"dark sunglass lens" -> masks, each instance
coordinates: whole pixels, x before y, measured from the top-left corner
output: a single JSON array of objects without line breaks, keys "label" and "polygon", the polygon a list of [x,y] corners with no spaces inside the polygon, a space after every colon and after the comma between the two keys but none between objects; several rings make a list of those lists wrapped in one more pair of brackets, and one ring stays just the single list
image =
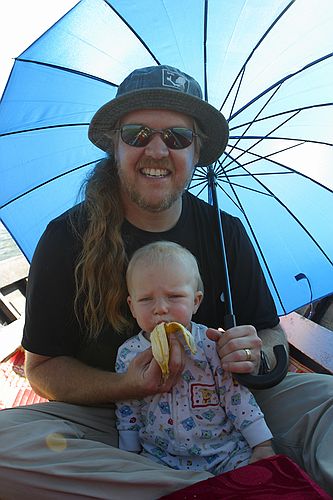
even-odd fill
[{"label": "dark sunglass lens", "polygon": [[149,128],[141,125],[125,125],[121,127],[121,137],[124,142],[129,145],[136,147],[143,147],[147,145],[149,141],[151,136],[151,132]]},{"label": "dark sunglass lens", "polygon": [[163,139],[167,146],[172,149],[183,149],[187,147],[192,143],[193,137],[193,131],[190,129],[178,127],[173,127],[164,131]]}]

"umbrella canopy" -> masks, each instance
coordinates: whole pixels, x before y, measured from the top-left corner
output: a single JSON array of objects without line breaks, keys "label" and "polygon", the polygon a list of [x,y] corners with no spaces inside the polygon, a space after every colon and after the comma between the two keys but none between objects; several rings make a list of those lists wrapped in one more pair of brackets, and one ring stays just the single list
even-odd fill
[{"label": "umbrella canopy", "polygon": [[[29,260],[41,234],[50,220],[79,201],[79,188],[87,174],[105,154],[87,140],[87,130],[91,117],[100,106],[114,97],[119,83],[135,68],[159,64],[175,66],[196,78],[204,90],[205,98],[228,117],[231,133],[227,151],[213,167],[219,207],[242,219],[256,249],[279,313],[284,314],[333,292],[333,236],[331,219],[333,211],[333,123],[332,106],[333,70],[332,45],[333,3],[329,0],[233,0],[165,0],[143,0],[139,2],[128,0],[83,0],[17,58],[0,104],[1,191],[0,196],[1,219]],[[206,168],[198,167],[190,188],[197,195],[209,199]]]}]

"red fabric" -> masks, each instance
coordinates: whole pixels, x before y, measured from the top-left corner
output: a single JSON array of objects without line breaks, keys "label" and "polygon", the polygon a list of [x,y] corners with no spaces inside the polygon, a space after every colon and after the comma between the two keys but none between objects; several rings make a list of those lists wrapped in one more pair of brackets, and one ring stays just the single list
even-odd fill
[{"label": "red fabric", "polygon": [[0,410],[6,408],[43,402],[47,401],[47,400],[37,395],[32,389],[24,374],[24,351],[19,349],[9,360],[0,364]]},{"label": "red fabric", "polygon": [[276,455],[274,456],[203,481],[197,483],[191,486],[162,497],[160,500],[206,500],[210,499],[219,500],[238,500],[242,499],[251,500],[256,500],[260,499],[267,500],[314,500],[321,499],[330,500],[331,496],[324,492],[319,486],[315,484],[303,470],[291,460],[287,457],[283,455]]},{"label": "red fabric", "polygon": [[289,365],[289,372],[301,373],[314,372],[310,368],[303,364],[301,362],[294,358],[290,356],[289,357],[290,362]]}]

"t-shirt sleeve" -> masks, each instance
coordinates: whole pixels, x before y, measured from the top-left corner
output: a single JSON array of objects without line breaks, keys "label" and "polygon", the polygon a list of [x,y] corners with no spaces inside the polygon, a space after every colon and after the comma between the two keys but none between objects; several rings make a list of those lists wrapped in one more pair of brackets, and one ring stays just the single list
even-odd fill
[{"label": "t-shirt sleeve", "polygon": [[279,323],[279,320],[274,302],[266,281],[256,253],[250,240],[242,224],[239,219],[233,218],[231,241],[232,250],[228,254],[228,259],[233,303],[236,320],[237,325],[242,325],[251,324],[258,330],[274,327]]},{"label": "t-shirt sleeve", "polygon": [[74,236],[68,225],[68,222],[56,220],[50,223],[39,241],[32,260],[28,280],[25,323],[22,342],[23,347],[27,350],[34,353],[47,356],[70,355],[75,355],[78,348],[80,333],[80,327],[75,315],[73,306],[75,291],[74,271],[75,261],[73,246]]}]

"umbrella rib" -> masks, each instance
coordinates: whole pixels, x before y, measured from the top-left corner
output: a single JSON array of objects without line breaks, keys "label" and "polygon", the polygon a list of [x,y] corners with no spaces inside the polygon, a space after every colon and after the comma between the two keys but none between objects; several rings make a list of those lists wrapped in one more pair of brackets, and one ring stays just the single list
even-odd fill
[{"label": "umbrella rib", "polygon": [[[261,108],[258,112],[254,119],[253,119],[251,123],[250,121],[246,129],[241,136],[240,135],[236,143],[237,144],[232,145],[231,150],[228,152],[231,153],[238,143],[243,137],[245,133],[249,130],[251,126],[256,120],[256,119],[265,108],[274,96],[278,90],[280,88],[278,87],[268,98]],[[220,165],[223,169],[223,163],[227,160],[227,156],[224,156],[224,157],[220,163]],[[226,167],[229,165],[227,163]],[[251,146],[254,147],[254,145]]]},{"label": "umbrella rib", "polygon": [[[310,181],[329,192],[333,194],[333,190],[318,181],[299,171],[281,163],[271,159],[270,160],[272,163],[281,167],[289,171],[284,173],[295,174]],[[268,156],[272,156],[279,153],[280,151],[277,151],[266,157],[262,157],[262,156],[252,152],[251,154],[258,158],[244,164],[238,164],[238,166],[228,171],[234,170],[238,168],[243,168],[248,174],[246,175],[252,176],[251,172],[248,172],[244,167],[249,164],[264,159],[268,158]],[[298,144],[286,149],[291,149],[292,147],[296,147],[302,144]],[[281,150],[282,153],[285,150]]]},{"label": "umbrella rib", "polygon": [[229,127],[229,130],[232,131],[250,124],[257,123],[268,119],[275,118],[282,115],[292,113],[296,111],[303,111],[311,109],[324,107],[333,105],[333,103],[322,103],[320,104],[315,104],[308,106],[301,107],[283,111],[281,112],[266,116],[267,117],[256,118],[250,122],[246,122],[238,125],[236,125],[233,127]]},{"label": "umbrella rib", "polygon": [[[302,145],[305,142],[300,142],[302,143],[294,144],[285,148],[282,148],[278,150],[264,156],[257,153],[250,152],[251,155],[256,156],[256,158],[247,162],[246,162],[242,165],[248,165],[252,163],[254,163],[258,161],[268,159],[276,154],[287,151]],[[232,168],[228,169],[228,173],[229,173],[240,168],[242,164],[238,164],[238,165]],[[241,148],[236,146],[235,149],[241,151],[246,152],[245,150]],[[287,169],[290,168],[285,166],[281,164],[279,165]],[[274,160],[269,160],[276,164],[279,164],[276,162],[274,162]],[[288,172],[283,172],[286,173],[290,173]]]},{"label": "umbrella rib", "polygon": [[276,82],[256,96],[243,106],[228,119],[232,120],[233,119],[259,99],[275,88],[277,87],[281,87],[281,85],[291,78],[299,74],[313,66],[333,56],[333,51],[307,64],[303,67],[296,71],[285,76]]},{"label": "umbrella rib", "polygon": [[[320,245],[303,224],[282,201],[279,197],[277,197],[262,181],[249,172],[243,165],[244,170],[258,183],[280,204],[303,230],[313,242],[328,261],[333,266],[333,262]],[[238,198],[235,191],[233,190],[236,197]]]},{"label": "umbrella rib", "polygon": [[207,182],[208,184],[207,177],[207,169],[203,167],[196,167],[193,174],[192,179],[205,179]]},{"label": "umbrella rib", "polygon": [[[229,153],[233,153],[232,152],[234,148],[245,134],[248,131],[255,120],[265,108],[274,96],[279,89],[279,86],[269,97],[267,100],[258,112],[253,121],[253,122],[250,122],[248,126],[241,136],[239,138],[236,143],[237,144],[232,145],[232,147]],[[278,128],[286,122],[284,122],[277,127]],[[274,129],[269,133],[271,134],[276,129]],[[255,146],[255,144],[251,146],[251,148]],[[293,117],[291,117],[287,119],[291,119]],[[228,167],[228,164],[225,166]]]},{"label": "umbrella rib", "polygon": [[[195,184],[190,183],[192,184],[190,186],[191,190],[199,186],[202,186],[204,183],[203,189],[208,185],[207,180],[208,179],[204,179],[200,181]],[[202,192],[201,190],[199,194]],[[197,179],[192,179],[195,180]]]},{"label": "umbrella rib", "polygon": [[[309,139],[298,138],[279,136],[271,136],[267,135],[267,136],[254,135],[252,136],[231,136],[231,139],[240,139],[238,138],[245,139],[261,139],[257,142],[250,148],[246,150],[240,148],[235,145],[235,148],[244,151],[245,153],[247,152],[253,147],[263,140],[278,140],[293,141],[297,141],[301,144],[297,144],[300,145],[307,143],[316,144],[328,146],[333,146],[333,143],[331,142],[322,141]],[[280,150],[284,152],[284,149]],[[272,131],[273,133],[276,129]]]},{"label": "umbrella rib", "polygon": [[0,209],[1,210],[6,207],[10,205],[16,201],[37,190],[42,187],[60,178],[72,173],[85,167],[95,163],[103,159],[104,158],[101,158],[78,166],[74,168],[60,174],[28,190],[12,199],[1,206]]},{"label": "umbrella rib", "polygon": [[[307,143],[320,144],[326,146],[333,146],[333,144],[324,142],[297,139],[299,141],[298,143],[285,148],[280,149],[264,156],[257,153],[250,152],[249,150],[245,150],[239,147],[235,146],[235,150],[236,149],[243,152],[243,154],[248,153],[256,157],[257,158],[242,164],[238,163],[238,165],[228,170],[228,174],[232,171],[255,162],[262,160],[269,159],[269,161],[286,169],[291,173],[295,173],[316,183],[320,186],[329,191],[332,192],[328,187],[319,183],[313,179],[307,176],[301,172],[281,163],[271,159],[271,157],[282,152],[295,148]],[[227,171],[221,164],[216,170],[216,175],[220,175]],[[296,141],[296,139],[277,137],[275,138],[265,138],[268,139],[285,140]],[[232,165],[233,162],[231,162],[227,165]],[[252,138],[250,136],[246,138]],[[254,138],[258,138],[255,135]],[[241,156],[240,154],[238,158]]]},{"label": "umbrella rib", "polygon": [[[198,193],[196,193],[196,195],[197,197],[201,195],[201,194],[207,186],[207,182],[206,181]],[[204,183],[201,183],[197,184],[192,186],[191,184],[188,189],[189,190],[191,190],[200,185]]]},{"label": "umbrella rib", "polygon": [[160,62],[155,55],[151,50],[148,45],[144,42],[143,38],[139,35],[123,16],[111,5],[108,1],[104,0],[104,3],[114,11],[115,13],[129,29],[135,36],[140,42],[158,65],[162,64]]},{"label": "umbrella rib", "polygon": [[52,125],[41,127],[36,127],[34,128],[21,130],[10,132],[0,134],[0,137],[2,137],[19,134],[24,133],[32,132],[57,128],[71,127],[80,126],[87,126],[90,124],[88,123],[73,123],[71,124]]},{"label": "umbrella rib", "polygon": [[[245,67],[244,67],[241,73],[241,77],[240,77],[239,81],[231,107],[229,114],[229,118],[228,122],[230,120],[234,109],[236,105],[237,100],[240,90],[245,73]],[[222,104],[222,108],[221,106],[220,111],[222,110],[223,106]]]},{"label": "umbrella rib", "polygon": [[118,87],[118,85],[105,79],[77,70],[59,65],[38,61],[27,59],[21,58],[19,57],[14,59],[17,61],[34,64],[42,66],[49,67],[56,69],[59,69],[65,72],[72,73],[78,75],[104,83],[116,87]]},{"label": "umbrella rib", "polygon": [[[291,175],[294,173],[292,172],[252,172],[251,175],[263,176],[272,175]],[[250,174],[246,173],[232,174],[230,175],[228,172],[228,178],[235,177],[250,177]],[[224,181],[224,177],[220,176],[222,177],[218,177],[219,180]],[[254,161],[258,161],[257,158],[256,160],[252,160]],[[249,163],[245,164],[248,165],[248,164]],[[237,168],[236,166],[235,169]]]},{"label": "umbrella rib", "polygon": [[[273,196],[269,193],[266,193],[257,189],[242,185],[235,182],[231,182],[229,179],[229,177],[228,175],[228,179],[219,179],[219,182],[225,183],[231,186],[231,185],[237,187],[253,192],[266,196],[272,197]],[[251,177],[257,174],[253,174],[247,176]]]},{"label": "umbrella rib", "polygon": [[[218,182],[217,181],[217,185],[225,195],[234,205],[239,211],[243,213],[244,217],[245,215],[243,208],[237,204],[235,200],[229,195],[222,185]],[[231,183],[230,184],[231,186]]]},{"label": "umbrella rib", "polygon": [[[267,135],[268,136],[254,135],[250,135],[246,136],[231,136],[231,139],[235,138],[236,139],[240,138],[249,139],[260,139],[260,141],[265,140],[278,140],[293,141],[297,141],[300,143],[307,143],[325,145],[329,146],[333,146],[333,142],[329,142],[311,139],[298,138],[294,137],[277,136],[273,136]],[[273,132],[277,129],[275,129],[271,131]],[[281,124],[283,126],[285,122]]]},{"label": "umbrella rib", "polygon": [[204,68],[204,98],[208,103],[208,94],[207,73],[207,32],[208,12],[208,0],[205,0],[204,9],[204,38],[203,42],[204,54],[204,62],[203,60]]},{"label": "umbrella rib", "polygon": [[[240,211],[242,212],[245,219],[246,220],[259,252],[261,256],[266,269],[269,276],[271,280],[272,285],[274,289],[281,306],[284,312],[286,313],[282,300],[277,287],[274,279],[268,266],[268,264],[255,233],[246,213],[238,196],[234,188],[230,182],[229,183],[230,187],[232,190],[237,201],[238,202]],[[226,177],[228,180],[228,177],[226,173]],[[233,203],[237,206],[235,202]]]},{"label": "umbrella rib", "polygon": [[[290,2],[282,11],[272,23],[256,44],[245,61],[230,88],[220,108],[220,112],[227,101],[231,92],[237,81],[242,73],[244,74],[247,65],[253,56],[255,52],[270,32],[283,16],[289,9],[296,0],[291,0]],[[243,74],[242,77],[243,79]]]},{"label": "umbrella rib", "polygon": [[[258,141],[253,144],[245,151],[239,155],[236,159],[229,162],[225,167],[226,169],[233,161],[237,160],[246,153],[250,151],[252,149],[258,144],[268,137],[286,123],[299,113],[299,111],[296,111],[295,113],[287,118],[282,122],[274,128],[264,136],[260,137]],[[236,145],[237,145],[240,139],[238,139]],[[240,136],[243,137],[245,136]]]}]

